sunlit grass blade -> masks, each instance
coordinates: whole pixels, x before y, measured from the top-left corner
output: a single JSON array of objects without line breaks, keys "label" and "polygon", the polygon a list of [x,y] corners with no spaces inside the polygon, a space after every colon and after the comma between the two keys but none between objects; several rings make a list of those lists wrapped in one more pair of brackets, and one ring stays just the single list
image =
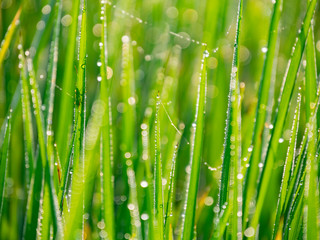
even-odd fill
[{"label": "sunlit grass blade", "polygon": [[171,165],[172,164],[170,173],[168,191],[166,203],[165,222],[165,239],[169,239],[170,237],[170,228],[172,232],[173,218],[173,205],[174,201],[175,181],[175,173],[176,161],[176,157],[179,144],[175,145],[175,150],[173,154],[172,161]]},{"label": "sunlit grass blade", "polygon": [[150,153],[150,144],[149,140],[150,130],[150,124],[149,124],[151,115],[146,112],[145,115],[145,119],[141,125],[142,145],[142,159],[144,162],[145,173],[146,183],[147,181],[148,185],[146,188],[146,198],[147,204],[146,208],[148,213],[148,223],[149,229],[147,237],[150,239],[153,239],[155,235],[154,222],[154,211],[153,184],[153,176],[151,168],[152,168],[151,164]]},{"label": "sunlit grass blade", "polygon": [[221,211],[217,213],[217,215],[214,220],[214,226],[213,233],[211,239],[213,240],[218,239],[222,239],[222,237],[225,231],[227,224],[228,221],[231,214],[233,205],[229,204],[231,205],[223,206],[223,207]]},{"label": "sunlit grass blade", "polygon": [[3,62],[6,54],[11,42],[16,29],[19,24],[19,19],[21,12],[21,8],[19,8],[16,14],[8,28],[8,29],[4,38],[1,43],[0,50],[0,71],[3,66]]},{"label": "sunlit grass blade", "polygon": [[[80,4],[80,0],[75,0],[77,1],[72,1],[72,22],[69,33],[68,38],[68,44],[66,55],[63,78],[61,88],[67,93],[73,93],[75,89],[73,79],[75,78],[74,69],[74,62],[75,58],[77,33],[78,27],[78,23]],[[56,141],[59,152],[60,157],[62,166],[64,166],[66,159],[66,155],[65,146],[68,144],[66,135],[68,135],[70,128],[72,121],[72,116],[73,102],[71,98],[66,94],[62,94],[60,101],[58,115],[58,123],[56,134]],[[80,69],[77,70],[80,71]]]},{"label": "sunlit grass blade", "polygon": [[46,140],[44,130],[44,121],[41,110],[42,105],[40,95],[37,84],[35,78],[35,72],[34,74],[32,59],[28,58],[26,64],[27,62],[27,68],[29,73],[29,77],[28,86],[31,93],[31,97],[33,105],[34,115],[36,121],[39,149],[39,155],[42,165],[44,173],[44,182],[48,185],[49,193],[50,205],[50,209],[52,216],[53,223],[54,233],[57,237],[62,237],[62,226],[60,218],[58,214],[58,209],[57,200],[52,178],[51,173],[49,162],[47,154]]},{"label": "sunlit grass blade", "polygon": [[221,212],[224,204],[232,204],[233,212],[231,220],[232,232],[232,237],[236,238],[238,231],[241,231],[241,215],[237,212],[241,210],[241,201],[238,201],[238,197],[241,193],[241,180],[242,176],[240,172],[241,156],[241,136],[240,132],[241,124],[241,108],[240,101],[241,103],[239,80],[238,72],[239,70],[239,40],[241,24],[243,1],[239,0],[237,19],[237,26],[235,39],[232,65],[228,101],[228,105],[224,147],[222,173],[221,177],[219,201],[219,208]]},{"label": "sunlit grass blade", "polygon": [[[126,154],[131,154],[132,156],[134,168],[136,167],[136,146],[135,142],[136,136],[135,130],[136,122],[136,112],[135,104],[136,106],[135,93],[135,86],[133,58],[133,53],[130,36],[125,34],[121,39],[122,43],[121,73],[120,87],[121,91],[123,104],[122,123],[122,127],[121,132],[119,132],[121,139],[120,143],[121,145],[121,160],[124,167],[122,171],[122,182],[123,180],[122,194],[128,194],[129,192],[126,165]],[[125,203],[122,207],[120,215],[124,216],[128,216],[123,218],[126,221],[125,226],[121,231],[130,231],[130,218],[129,213]]]},{"label": "sunlit grass blade", "polygon": [[282,238],[285,239],[297,239],[296,236],[298,235],[301,228],[299,228],[301,224],[303,217],[303,194],[305,186],[305,175],[306,171],[303,171],[301,178],[300,178],[298,187],[295,193],[294,192],[294,197],[292,202],[292,206],[290,208],[288,212],[288,216],[286,218],[285,225],[283,231]]},{"label": "sunlit grass blade", "polygon": [[85,136],[86,118],[85,114],[86,104],[86,87],[87,49],[87,17],[86,1],[84,1],[81,17],[81,26],[79,35],[80,39],[78,70],[78,76],[76,84],[75,97],[75,120],[74,124],[76,133],[73,154],[73,177],[71,185],[71,195],[70,212],[66,218],[66,222],[64,230],[65,235],[65,239],[72,239],[76,234],[80,235],[77,237],[84,237],[84,206],[85,178]]},{"label": "sunlit grass blade", "polygon": [[[139,209],[138,203],[137,188],[135,173],[133,169],[133,163],[130,155],[128,153],[126,156],[127,160],[126,161],[127,169],[127,173],[129,189],[129,195],[128,208],[130,212],[131,218],[131,238],[134,239],[142,239],[141,225]],[[159,235],[160,239],[162,238]]]},{"label": "sunlit grass blade", "polygon": [[287,71],[284,78],[279,101],[277,109],[278,109],[273,126],[272,132],[267,151],[264,165],[258,187],[258,194],[255,212],[250,222],[250,226],[256,229],[258,224],[262,208],[268,189],[269,182],[271,177],[273,166],[275,159],[274,153],[276,152],[278,146],[278,142],[281,135],[283,127],[288,110],[289,103],[291,98],[300,64],[306,40],[310,25],[314,12],[317,0],[314,0],[309,3],[306,15],[304,20],[296,42],[293,48],[292,54],[288,64]]},{"label": "sunlit grass blade", "polygon": [[11,131],[11,114],[7,117],[8,119],[7,126],[5,130],[5,135],[3,143],[1,149],[1,153],[0,172],[0,221],[2,220],[3,208],[4,199],[5,193],[6,180],[9,152],[10,139]]},{"label": "sunlit grass blade", "polygon": [[206,101],[207,74],[207,60],[208,52],[205,50],[202,57],[201,64],[199,80],[197,99],[196,108],[196,112],[194,122],[192,126],[194,130],[194,138],[191,147],[191,163],[190,161],[191,169],[190,179],[187,184],[185,204],[184,210],[185,212],[185,217],[183,223],[182,229],[183,229],[182,235],[182,239],[192,239],[195,221],[196,206],[199,181],[200,168],[203,139],[204,120]]},{"label": "sunlit grass blade", "polygon": [[308,122],[309,118],[311,115],[311,111],[310,109],[314,107],[317,93],[316,91],[317,87],[317,74],[316,61],[315,50],[314,31],[313,22],[311,22],[311,24],[307,39],[306,48],[306,72],[305,87],[305,91],[306,113],[306,122]]},{"label": "sunlit grass blade", "polygon": [[281,186],[279,195],[278,200],[277,210],[274,228],[273,233],[273,239],[275,239],[278,234],[279,227],[281,230],[281,228],[280,224],[284,221],[280,219],[283,214],[283,210],[285,202],[285,198],[287,193],[287,188],[289,183],[290,175],[292,167],[292,164],[295,157],[296,144],[297,140],[300,113],[301,95],[299,94],[293,122],[292,126],[290,142],[289,145],[285,162],[283,173]]},{"label": "sunlit grass blade", "polygon": [[110,82],[107,77],[108,56],[107,43],[107,5],[106,1],[101,1],[101,33],[100,56],[101,65],[100,70],[101,77],[100,94],[100,98],[104,103],[105,108],[106,108],[103,119],[104,124],[101,128],[101,153],[102,153],[100,166],[102,177],[101,176],[102,196],[102,210],[103,212],[102,217],[106,225],[106,231],[108,235],[110,240],[115,239],[115,229],[114,206],[114,191],[113,168],[112,143],[112,133],[111,128],[112,124],[111,113],[110,86]]},{"label": "sunlit grass blade", "polygon": [[305,217],[305,226],[306,230],[305,231],[306,239],[319,239],[319,230],[317,222],[318,222],[319,216],[318,210],[319,206],[319,190],[317,186],[318,184],[317,174],[318,170],[318,164],[316,161],[316,153],[317,129],[317,118],[316,114],[311,114],[308,122],[309,126],[308,138],[307,157],[306,173],[305,186],[305,207],[304,211]]},{"label": "sunlit grass blade", "polygon": [[162,175],[162,165],[161,152],[160,129],[160,121],[159,117],[160,101],[160,96],[158,92],[157,97],[156,105],[155,122],[155,151],[154,174],[154,214],[155,212],[154,219],[155,233],[157,237],[161,240],[164,239],[164,205],[163,198]]},{"label": "sunlit grass blade", "polygon": [[[53,38],[51,44],[49,59],[47,84],[44,101],[45,110],[43,115],[44,117],[44,127],[46,130],[46,138],[48,163],[51,171],[54,167],[54,160],[53,137],[52,120],[53,116],[54,102],[57,73],[58,53],[60,30],[60,26],[62,6],[62,1],[57,0],[55,6],[53,17],[56,23],[54,29]],[[41,230],[37,231],[39,236],[40,237],[46,239],[50,237],[51,220],[50,207],[50,190],[47,185],[45,185],[43,195],[43,202],[40,214],[43,214],[40,216],[41,222]]]},{"label": "sunlit grass blade", "polygon": [[[274,61],[276,49],[278,34],[279,23],[282,11],[282,6],[283,0],[278,0],[274,2],[273,12],[270,24],[267,51],[264,62],[264,65],[260,82],[260,86],[258,96],[258,102],[256,110],[255,122],[253,135],[252,140],[252,151],[249,162],[249,166],[245,176],[243,194],[243,221],[247,220],[249,203],[253,196],[256,190],[256,184],[258,176],[259,171],[258,164],[261,160],[262,144],[262,137],[265,123],[266,119],[266,111],[268,104],[269,94],[269,90],[271,83],[272,74],[274,71]],[[243,222],[243,231],[246,226],[246,222]]]},{"label": "sunlit grass blade", "polygon": [[[35,165],[34,154],[34,136],[33,131],[31,111],[30,100],[29,92],[27,84],[27,73],[25,67],[25,62],[23,54],[20,48],[19,58],[20,60],[21,81],[21,96],[22,108],[23,128],[24,132],[25,154],[25,160],[26,182],[27,190],[29,190],[31,179],[34,169]],[[22,45],[19,45],[21,49]]]}]

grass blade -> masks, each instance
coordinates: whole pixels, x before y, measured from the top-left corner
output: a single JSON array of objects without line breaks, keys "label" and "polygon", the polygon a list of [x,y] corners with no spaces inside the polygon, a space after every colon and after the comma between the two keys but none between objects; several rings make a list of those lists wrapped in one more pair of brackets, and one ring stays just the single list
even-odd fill
[{"label": "grass blade", "polygon": [[160,96],[158,92],[157,96],[155,122],[155,153],[154,176],[154,214],[155,212],[154,219],[155,233],[159,238],[161,240],[164,238],[164,216],[163,218],[164,210],[163,194],[162,181],[162,169],[161,152],[160,131],[160,121],[159,117],[160,101]]},{"label": "grass blade", "polygon": [[100,53],[101,66],[100,69],[101,79],[100,99],[103,101],[106,108],[104,116],[104,124],[101,128],[101,142],[102,140],[101,149],[102,154],[101,163],[101,171],[103,175],[101,179],[102,191],[102,202],[103,216],[104,222],[107,222],[106,231],[108,235],[111,240],[115,238],[115,228],[114,205],[114,190],[113,171],[112,148],[111,150],[112,145],[111,142],[112,138],[111,125],[112,127],[111,114],[110,87],[110,83],[107,78],[108,55],[107,46],[107,5],[106,1],[101,1],[101,19],[102,25]]},{"label": "grass blade", "polygon": [[40,95],[37,84],[35,80],[35,75],[34,75],[32,59],[28,58],[27,61],[27,66],[30,77],[28,83],[29,88],[31,93],[35,119],[36,119],[36,123],[38,135],[39,149],[39,156],[41,160],[42,166],[44,167],[44,171],[45,183],[48,184],[49,192],[50,204],[51,212],[53,220],[54,233],[58,237],[62,236],[62,227],[59,215],[58,216],[58,208],[55,190],[53,185],[53,181],[50,168],[47,154],[46,141],[44,131],[44,122],[41,110],[41,105],[42,107]]},{"label": "grass blade", "polygon": [[229,95],[228,98],[228,107],[227,120],[225,134],[225,138],[223,158],[223,162],[220,191],[219,202],[219,208],[221,212],[225,204],[233,204],[232,225],[232,234],[233,238],[236,238],[238,231],[241,231],[241,219],[238,213],[241,209],[241,202],[237,200],[240,193],[241,195],[240,174],[241,153],[240,151],[241,137],[240,133],[241,121],[240,90],[238,73],[239,67],[239,39],[241,23],[243,1],[240,0],[238,5],[237,22],[237,26],[234,46],[234,50],[231,74]]},{"label": "grass blade", "polygon": [[279,195],[278,199],[278,203],[276,217],[275,224],[273,232],[273,239],[275,239],[278,234],[279,227],[280,223],[280,217],[282,216],[284,207],[287,190],[288,185],[293,161],[295,156],[295,152],[297,139],[299,122],[300,110],[301,98],[300,94],[299,94],[293,122],[291,132],[292,132],[288,149],[284,167],[281,186]]},{"label": "grass blade", "polygon": [[19,20],[21,12],[21,8],[19,8],[16,14],[8,28],[8,29],[4,38],[2,42],[1,41],[0,52],[0,72],[3,65],[3,62],[6,54],[9,47],[14,34],[16,29],[19,24]]},{"label": "grass blade", "polygon": [[307,164],[306,169],[305,192],[305,199],[306,209],[304,209],[306,226],[306,239],[318,239],[319,235],[319,231],[317,222],[319,218],[318,212],[319,200],[319,191],[317,186],[318,182],[317,180],[318,164],[316,161],[316,150],[317,132],[316,128],[317,124],[316,125],[317,118],[316,114],[311,114],[309,120],[308,144],[307,151]]},{"label": "grass blade", "polygon": [[[268,106],[269,92],[269,88],[270,88],[275,56],[278,34],[279,23],[282,11],[283,0],[277,0],[274,4],[269,31],[269,36],[268,41],[267,52],[265,58],[263,70],[260,82],[260,86],[258,96],[258,105],[257,103],[255,122],[253,135],[252,140],[252,151],[249,162],[249,166],[245,176],[243,194],[243,221],[247,220],[249,203],[254,195],[259,171],[258,164],[261,160],[262,144],[262,136],[266,119],[266,106]],[[246,222],[243,225],[243,231],[246,226]]]},{"label": "grass blade", "polygon": [[306,109],[306,122],[308,122],[309,118],[310,115],[311,117],[311,108],[313,108],[315,104],[316,97],[317,91],[316,93],[317,85],[317,77],[316,63],[315,50],[314,35],[314,31],[313,22],[311,22],[311,24],[307,39],[306,48],[306,56],[307,60],[306,65],[306,72],[305,87],[306,95],[305,93]]},{"label": "grass blade", "polygon": [[165,219],[165,239],[169,239],[171,235],[170,234],[170,228],[172,231],[173,217],[173,204],[174,200],[175,180],[175,173],[176,161],[176,157],[179,144],[175,145],[175,150],[173,154],[172,161],[172,165],[170,173],[170,181],[168,189],[168,193],[166,210]]},{"label": "grass blade", "polygon": [[187,185],[185,209],[185,217],[183,225],[182,239],[192,239],[195,221],[196,203],[197,199],[197,195],[199,180],[201,158],[201,154],[203,141],[203,136],[204,120],[206,101],[206,95],[207,77],[206,66],[208,53],[205,51],[202,58],[201,65],[199,80],[197,101],[195,119],[193,125],[194,130],[195,134],[194,140],[191,146],[192,147],[191,154],[192,152],[191,161],[191,173],[189,182]]},{"label": "grass blade", "polygon": [[[62,84],[62,88],[66,93],[70,93],[74,92],[75,88],[73,83],[74,75],[74,57],[76,50],[76,43],[75,39],[77,39],[78,20],[80,5],[80,0],[75,0],[77,1],[72,1],[73,5],[72,6],[73,11],[72,14],[72,23],[68,38],[68,44],[66,56],[65,67]],[[59,107],[58,119],[59,125],[56,134],[56,140],[58,148],[62,166],[64,166],[67,157],[63,147],[67,145],[67,138],[65,137],[69,130],[72,120],[72,110],[73,102],[67,94],[62,94]],[[80,71],[80,69],[77,70]]]},{"label": "grass blade", "polygon": [[70,206],[70,212],[66,218],[66,223],[64,231],[65,235],[65,239],[71,239],[75,236],[82,237],[84,236],[84,203],[85,181],[85,131],[86,122],[85,118],[86,100],[86,79],[87,39],[87,16],[86,1],[84,1],[81,17],[80,40],[79,59],[78,68],[79,70],[76,84],[75,99],[75,123],[74,121],[76,132],[73,156],[74,169],[71,189],[72,195]]},{"label": "grass blade", "polygon": [[268,148],[263,169],[258,188],[258,194],[256,208],[255,212],[249,226],[252,226],[255,230],[258,224],[261,211],[264,202],[272,172],[274,161],[274,152],[276,152],[279,140],[287,113],[289,104],[292,94],[297,74],[301,60],[309,28],[314,12],[317,0],[312,0],[308,6],[307,12],[302,26],[296,42],[293,48],[292,54],[288,64],[287,71],[283,83],[283,87],[281,90],[281,94],[277,109],[278,109],[272,131],[271,137]]},{"label": "grass blade", "polygon": [[7,125],[5,131],[5,135],[1,150],[1,154],[0,171],[0,220],[2,220],[3,206],[4,200],[5,186],[7,171],[8,162],[9,148],[10,143],[11,127],[11,114],[7,117],[8,119]]}]

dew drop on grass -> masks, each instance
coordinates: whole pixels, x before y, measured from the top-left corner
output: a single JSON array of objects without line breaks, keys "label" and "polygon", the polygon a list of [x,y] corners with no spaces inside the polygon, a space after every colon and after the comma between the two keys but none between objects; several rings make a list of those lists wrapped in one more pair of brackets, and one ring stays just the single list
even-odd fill
[{"label": "dew drop on grass", "polygon": [[211,196],[207,196],[204,201],[204,204],[207,206],[211,206],[212,205],[214,201],[212,197]]},{"label": "dew drop on grass", "polygon": [[101,76],[98,76],[97,79],[98,82],[101,82],[102,78]]},{"label": "dew drop on grass", "polygon": [[208,50],[205,50],[204,53],[204,57],[209,57],[209,53]]},{"label": "dew drop on grass", "polygon": [[131,209],[131,211],[135,209],[135,208],[134,204],[130,203],[131,204],[127,204],[129,205],[127,206],[130,211]]},{"label": "dew drop on grass", "polygon": [[144,213],[141,215],[141,219],[145,221],[149,219],[149,215],[147,213]]},{"label": "dew drop on grass", "polygon": [[279,140],[279,143],[283,143],[284,141],[283,137],[282,139],[281,137]]},{"label": "dew drop on grass", "polygon": [[246,237],[250,237],[254,236],[255,231],[253,227],[251,227],[247,228],[244,232],[244,234]]},{"label": "dew drop on grass", "polygon": [[264,47],[260,50],[264,53],[266,53],[268,50],[268,48]]},{"label": "dew drop on grass", "polygon": [[148,182],[144,180],[142,181],[141,181],[140,185],[143,189],[144,188],[148,187]]},{"label": "dew drop on grass", "polygon": [[241,180],[242,178],[243,180],[243,174],[240,173],[237,175],[237,179]]}]

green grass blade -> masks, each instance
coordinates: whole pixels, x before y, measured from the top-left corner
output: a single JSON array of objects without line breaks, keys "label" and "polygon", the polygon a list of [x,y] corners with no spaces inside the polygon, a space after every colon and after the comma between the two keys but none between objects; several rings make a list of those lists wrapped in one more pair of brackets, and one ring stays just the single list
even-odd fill
[{"label": "green grass blade", "polygon": [[[43,115],[44,117],[44,123],[46,131],[46,138],[48,163],[51,171],[54,167],[54,158],[53,135],[52,122],[53,114],[55,91],[57,74],[58,52],[59,43],[60,27],[62,7],[62,1],[57,0],[55,6],[53,18],[54,18],[56,24],[54,29],[53,38],[51,45],[49,58],[48,73],[47,84],[44,101],[44,105],[45,107]],[[39,224],[41,229],[37,231],[40,238],[47,239],[50,237],[51,220],[50,207],[50,190],[47,185],[45,185],[43,195],[43,201],[42,208],[40,212],[42,214],[39,218],[41,219],[41,223]]]},{"label": "green grass blade", "polygon": [[[67,93],[73,93],[75,89],[74,85],[73,80],[75,76],[74,71],[74,64],[76,48],[77,31],[78,27],[78,21],[80,5],[80,0],[75,0],[77,1],[72,1],[73,5],[72,6],[72,22],[69,33],[68,38],[68,45],[66,54],[66,58],[62,83],[62,89]],[[69,132],[72,121],[72,116],[73,102],[67,94],[62,94],[61,96],[58,115],[58,123],[56,134],[56,141],[59,152],[60,157],[62,166],[64,166],[66,160],[66,156],[65,147],[67,144],[66,132],[67,134]],[[77,70],[80,71],[80,69]]]},{"label": "green grass blade", "polygon": [[154,214],[155,212],[154,219],[154,223],[156,235],[160,240],[164,239],[164,216],[163,218],[164,210],[163,192],[162,183],[162,167],[161,154],[160,127],[159,111],[160,107],[160,96],[158,92],[157,96],[155,122],[155,153],[154,176]]},{"label": "green grass blade", "polygon": [[291,132],[292,132],[288,149],[284,167],[281,186],[279,195],[278,199],[278,203],[276,217],[275,224],[273,232],[273,239],[275,239],[278,233],[278,230],[280,222],[280,218],[283,213],[283,210],[285,202],[285,198],[287,193],[287,189],[289,182],[290,175],[292,167],[292,164],[295,156],[295,152],[297,139],[299,122],[300,110],[301,98],[300,94],[299,94],[293,122]]},{"label": "green grass blade", "polygon": [[204,120],[206,101],[207,72],[207,50],[203,54],[201,65],[199,80],[197,101],[195,119],[193,125],[194,130],[195,134],[194,140],[191,146],[192,147],[191,154],[192,152],[191,161],[191,173],[189,182],[187,185],[185,209],[185,217],[183,225],[182,239],[192,239],[195,221],[196,205],[198,188],[199,180],[201,157],[202,148],[203,140],[203,136]]},{"label": "green grass blade", "polygon": [[173,219],[173,205],[174,201],[175,181],[175,176],[176,158],[179,144],[175,145],[175,150],[173,154],[172,160],[172,164],[170,174],[170,180],[168,190],[168,194],[166,204],[165,223],[165,239],[169,239],[170,237],[170,229],[172,229]]},{"label": "green grass blade", "polygon": [[11,130],[11,114],[7,117],[8,119],[7,126],[5,130],[5,135],[1,149],[1,153],[0,172],[0,220],[2,220],[3,209],[4,197],[5,190],[5,186],[7,171],[8,161],[9,149]]},{"label": "green grass blade", "polygon": [[238,231],[241,230],[241,219],[238,214],[238,211],[241,211],[241,206],[237,199],[241,191],[240,178],[238,178],[240,173],[241,154],[240,150],[241,138],[240,133],[241,121],[240,90],[238,73],[239,67],[239,39],[241,23],[243,1],[240,0],[238,5],[237,22],[237,26],[234,47],[229,93],[228,100],[227,120],[225,134],[225,138],[223,158],[223,162],[219,200],[219,208],[221,212],[226,203],[233,205],[233,212],[231,222],[233,238],[236,238]]},{"label": "green grass blade", "polygon": [[268,185],[270,180],[274,162],[274,154],[277,148],[279,139],[282,133],[282,130],[287,113],[289,104],[292,94],[297,74],[300,64],[309,28],[316,4],[316,0],[313,0],[308,6],[307,12],[302,26],[296,42],[293,48],[292,54],[288,64],[287,71],[283,83],[283,87],[281,90],[281,94],[277,110],[278,109],[272,131],[271,138],[270,140],[262,173],[258,188],[258,194],[256,208],[255,212],[249,226],[252,226],[255,230],[258,224],[264,200],[268,189]]},{"label": "green grass blade", "polygon": [[4,38],[1,43],[0,50],[0,71],[3,66],[3,62],[6,54],[11,42],[16,29],[19,24],[19,20],[21,12],[21,8],[19,8],[16,14],[8,28],[8,29]]},{"label": "green grass blade", "polygon": [[315,50],[314,31],[313,22],[311,22],[311,24],[307,39],[306,48],[306,70],[305,87],[305,91],[306,113],[306,122],[308,122],[309,118],[311,115],[311,108],[313,108],[315,104],[316,97],[317,91],[316,93],[317,85],[317,74],[316,61]]},{"label": "green grass blade", "polygon": [[102,140],[101,149],[102,154],[101,163],[101,173],[104,175],[101,177],[102,193],[102,200],[103,218],[106,223],[106,231],[108,235],[110,240],[115,239],[115,228],[114,205],[114,192],[113,169],[113,159],[111,146],[112,134],[111,130],[112,124],[111,118],[110,116],[111,112],[110,89],[110,84],[107,78],[108,55],[107,48],[107,4],[105,1],[101,1],[101,22],[102,26],[101,31],[101,36],[100,57],[101,65],[100,69],[101,79],[100,98],[104,103],[106,110],[103,118],[104,120],[104,124],[101,128],[101,142]]},{"label": "green grass blade", "polygon": [[318,164],[316,161],[316,150],[317,132],[316,125],[317,118],[316,114],[311,114],[309,120],[308,144],[307,151],[307,164],[306,169],[305,192],[305,206],[308,210],[305,210],[306,234],[306,239],[319,239],[319,229],[317,224],[319,217],[318,211],[319,195],[319,191],[317,186],[318,182],[317,175],[318,169]]},{"label": "green grass blade", "polygon": [[234,206],[230,205],[226,205],[228,206],[223,206],[222,210],[217,215],[215,219],[214,220],[214,231],[211,239],[213,240],[217,239],[215,240],[221,239],[225,231],[227,224],[228,221],[231,214],[232,208]]},{"label": "green grass blade", "polygon": [[[265,123],[266,119],[266,106],[268,106],[269,92],[273,70],[278,34],[279,23],[282,11],[283,0],[278,0],[274,2],[273,12],[270,24],[267,51],[264,62],[264,65],[260,82],[260,86],[259,90],[254,129],[252,140],[252,145],[253,147],[249,162],[249,166],[245,176],[243,194],[243,220],[247,219],[248,213],[248,207],[250,201],[254,195],[259,171],[258,164],[261,160],[262,144],[262,137]],[[246,223],[243,224],[243,230],[246,226]]]},{"label": "green grass blade", "polygon": [[33,105],[34,115],[36,122],[37,129],[38,135],[39,151],[39,155],[43,168],[44,166],[44,171],[45,183],[48,184],[49,191],[50,205],[53,222],[54,234],[58,237],[62,236],[62,224],[60,218],[58,214],[58,208],[56,195],[55,190],[53,184],[53,179],[52,179],[50,167],[48,159],[47,152],[46,142],[44,130],[44,122],[41,110],[41,105],[42,107],[40,95],[37,84],[35,80],[35,75],[34,73],[32,59],[28,58],[27,61],[27,67],[30,77],[28,82],[28,86],[31,93],[31,97]]},{"label": "green grass blade", "polygon": [[138,203],[137,188],[135,173],[133,169],[133,163],[130,155],[128,154],[126,155],[127,159],[126,163],[127,167],[127,173],[129,189],[129,199],[128,208],[130,212],[131,218],[131,238],[134,239],[142,239],[141,225],[139,209]]},{"label": "green grass blade", "polygon": [[64,231],[65,233],[65,239],[72,239],[77,234],[78,237],[84,237],[84,205],[85,179],[85,139],[85,130],[86,122],[85,118],[86,100],[86,79],[87,39],[87,15],[86,2],[84,0],[81,18],[80,38],[79,61],[78,68],[79,70],[76,84],[75,99],[75,118],[76,134],[73,155],[73,164],[74,169],[71,190],[71,195],[70,212],[67,217]]},{"label": "green grass blade", "polygon": [[[27,74],[25,67],[25,62],[24,58],[23,53],[20,48],[19,62],[21,69],[21,87],[22,85],[21,92],[22,111],[23,125],[24,134],[25,152],[25,160],[26,178],[27,188],[29,191],[31,179],[33,172],[35,164],[34,153],[34,138],[32,122],[31,109],[30,102],[29,89],[27,85],[27,78],[26,74]],[[23,47],[20,44],[19,47]]]}]

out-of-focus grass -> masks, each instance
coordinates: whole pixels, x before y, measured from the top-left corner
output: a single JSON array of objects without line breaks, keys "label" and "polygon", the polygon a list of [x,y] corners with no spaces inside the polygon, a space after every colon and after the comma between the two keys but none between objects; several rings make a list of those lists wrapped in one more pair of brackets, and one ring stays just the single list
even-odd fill
[{"label": "out-of-focus grass", "polygon": [[155,0],[145,1],[27,0],[1,0],[0,5],[0,120],[1,127],[0,142],[0,239],[58,238],[63,239],[194,239],[258,238],[260,239],[305,237],[313,240],[318,237],[319,181],[319,102],[318,79],[320,51],[318,1],[280,0],[166,1]]}]

